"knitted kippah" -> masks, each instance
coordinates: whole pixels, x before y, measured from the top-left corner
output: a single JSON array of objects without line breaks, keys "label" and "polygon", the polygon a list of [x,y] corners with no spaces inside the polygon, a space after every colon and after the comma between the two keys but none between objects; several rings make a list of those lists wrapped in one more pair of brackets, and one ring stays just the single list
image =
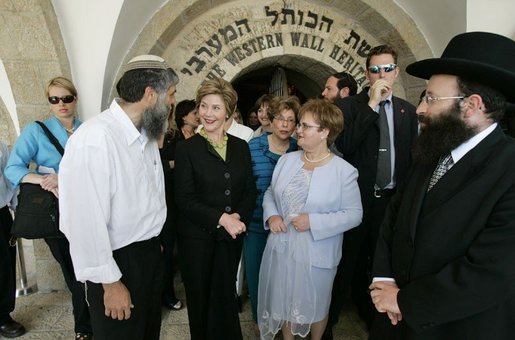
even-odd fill
[{"label": "knitted kippah", "polygon": [[132,59],[125,65],[124,69],[124,73],[131,70],[140,69],[162,69],[164,70],[169,68],[168,64],[166,63],[164,59],[158,56],[152,55],[141,55]]}]

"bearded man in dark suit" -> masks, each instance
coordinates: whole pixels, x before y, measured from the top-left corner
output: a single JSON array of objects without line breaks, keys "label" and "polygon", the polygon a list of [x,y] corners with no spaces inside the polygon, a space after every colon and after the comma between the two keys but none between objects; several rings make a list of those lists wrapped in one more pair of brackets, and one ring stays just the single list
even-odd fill
[{"label": "bearded man in dark suit", "polygon": [[419,61],[408,66],[407,73],[429,80],[424,96],[417,110],[421,124],[421,133],[414,146],[414,163],[404,184],[392,199],[385,216],[376,248],[373,273],[375,278],[370,287],[372,300],[382,317],[375,322],[370,339],[513,339],[515,316],[515,142],[504,134],[498,123],[503,116],[507,102],[515,103],[515,41],[492,33],[472,32],[458,35],[451,40],[440,58]]}]

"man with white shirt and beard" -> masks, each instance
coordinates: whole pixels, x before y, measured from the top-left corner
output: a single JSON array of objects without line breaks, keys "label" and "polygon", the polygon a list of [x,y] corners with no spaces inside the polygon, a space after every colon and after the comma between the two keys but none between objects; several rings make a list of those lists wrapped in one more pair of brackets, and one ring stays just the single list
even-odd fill
[{"label": "man with white shirt and beard", "polygon": [[129,61],[117,86],[120,97],[115,99],[107,110],[83,124],[71,137],[68,142],[59,173],[60,213],[60,227],[70,242],[70,251],[77,279],[85,283],[86,296],[89,306],[95,339],[159,339],[161,320],[162,261],[159,236],[166,217],[166,210],[163,173],[158,149],[157,140],[163,133],[171,106],[175,104],[175,94],[178,77],[162,58],[151,55],[143,55]]}]

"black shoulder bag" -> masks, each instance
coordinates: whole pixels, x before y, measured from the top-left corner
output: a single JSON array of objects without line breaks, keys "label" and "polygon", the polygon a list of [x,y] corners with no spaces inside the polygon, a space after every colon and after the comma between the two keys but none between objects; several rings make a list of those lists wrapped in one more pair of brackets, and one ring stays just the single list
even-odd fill
[{"label": "black shoulder bag", "polygon": [[[20,183],[20,191],[18,195],[18,204],[15,212],[15,216],[11,231],[13,237],[30,239],[47,238],[60,238],[65,236],[59,229],[59,209],[58,200],[52,192],[42,189],[39,184],[25,183]],[[36,121],[41,127],[50,141],[62,156],[64,153],[64,149],[56,138],[42,122]]]}]

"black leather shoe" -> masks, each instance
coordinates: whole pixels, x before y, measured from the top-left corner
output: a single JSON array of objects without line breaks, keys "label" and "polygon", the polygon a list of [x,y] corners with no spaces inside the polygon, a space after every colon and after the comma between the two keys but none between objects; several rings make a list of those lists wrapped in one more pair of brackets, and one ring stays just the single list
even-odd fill
[{"label": "black leather shoe", "polygon": [[19,323],[15,321],[10,317],[8,317],[8,319],[4,322],[0,324],[0,335],[6,338],[15,338],[20,336],[26,333],[26,331],[24,327]]},{"label": "black leather shoe", "polygon": [[179,299],[175,298],[176,299],[167,300],[169,299],[164,299],[162,303],[164,307],[168,309],[169,310],[174,310],[176,311],[182,309],[183,306],[181,301]]}]

